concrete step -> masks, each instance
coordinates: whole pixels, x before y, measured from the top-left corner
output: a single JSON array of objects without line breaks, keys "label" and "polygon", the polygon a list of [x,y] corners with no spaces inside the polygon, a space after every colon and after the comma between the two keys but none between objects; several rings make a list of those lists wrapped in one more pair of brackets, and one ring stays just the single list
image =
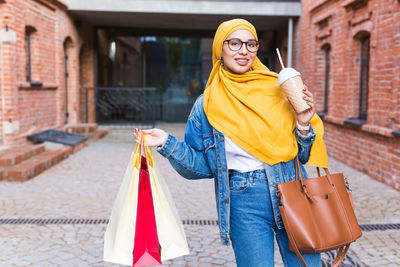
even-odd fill
[{"label": "concrete step", "polygon": [[63,148],[51,149],[47,150],[33,157],[18,164],[13,166],[1,167],[0,170],[0,176],[2,180],[17,181],[25,181],[39,174],[45,170],[65,159],[70,155],[69,151],[67,147],[61,147]]},{"label": "concrete step", "polygon": [[45,151],[45,149],[44,145],[35,145],[25,144],[23,145],[19,145],[12,147],[0,152],[0,166],[12,166],[18,164],[23,161],[28,159]]}]

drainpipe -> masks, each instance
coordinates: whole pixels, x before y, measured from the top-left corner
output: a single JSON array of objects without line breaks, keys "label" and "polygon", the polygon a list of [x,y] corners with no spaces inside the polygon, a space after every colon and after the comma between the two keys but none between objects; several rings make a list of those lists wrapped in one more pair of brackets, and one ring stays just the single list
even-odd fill
[{"label": "drainpipe", "polygon": [[67,43],[64,43],[64,58],[65,70],[64,74],[65,82],[65,119],[64,124],[68,124],[69,119],[68,104],[68,80],[69,76],[68,69],[68,53],[67,48],[68,50]]},{"label": "drainpipe", "polygon": [[287,58],[287,65],[288,67],[292,67],[292,58],[293,34],[293,18],[289,18],[288,25],[288,41]]}]

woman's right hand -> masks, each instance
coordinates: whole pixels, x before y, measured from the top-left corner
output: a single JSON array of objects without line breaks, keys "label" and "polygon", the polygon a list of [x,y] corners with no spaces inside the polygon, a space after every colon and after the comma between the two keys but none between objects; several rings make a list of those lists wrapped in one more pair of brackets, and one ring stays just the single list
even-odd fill
[{"label": "woman's right hand", "polygon": [[147,130],[140,130],[136,128],[133,134],[138,144],[140,141],[140,137],[141,133],[146,135],[146,140],[147,146],[152,146],[150,147],[157,146],[162,146],[166,141],[168,137],[168,134],[164,131],[160,129],[155,128]]}]

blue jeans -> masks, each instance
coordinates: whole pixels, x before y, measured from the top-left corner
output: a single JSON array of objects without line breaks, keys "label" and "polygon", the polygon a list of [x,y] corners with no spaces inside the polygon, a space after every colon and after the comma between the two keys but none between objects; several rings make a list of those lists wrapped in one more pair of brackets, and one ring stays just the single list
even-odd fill
[{"label": "blue jeans", "polygon": [[[265,267],[274,266],[274,235],[276,238],[284,265],[288,267],[302,266],[302,265],[296,254],[289,250],[288,238],[285,229],[278,229],[275,224],[267,178],[264,170],[257,170],[251,172],[243,173],[236,171],[230,171],[230,222],[231,238],[237,264],[238,267]],[[321,266],[321,261],[320,254],[301,254],[309,267]]]}]

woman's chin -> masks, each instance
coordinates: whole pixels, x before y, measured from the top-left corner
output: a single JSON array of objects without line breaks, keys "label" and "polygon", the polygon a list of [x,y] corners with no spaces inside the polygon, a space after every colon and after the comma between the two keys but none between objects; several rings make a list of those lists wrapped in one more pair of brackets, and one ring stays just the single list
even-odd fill
[{"label": "woman's chin", "polygon": [[246,66],[248,65],[244,66],[234,66],[236,67],[229,69],[231,68],[226,69],[230,72],[234,74],[242,74],[247,72],[250,68],[250,66]]}]

